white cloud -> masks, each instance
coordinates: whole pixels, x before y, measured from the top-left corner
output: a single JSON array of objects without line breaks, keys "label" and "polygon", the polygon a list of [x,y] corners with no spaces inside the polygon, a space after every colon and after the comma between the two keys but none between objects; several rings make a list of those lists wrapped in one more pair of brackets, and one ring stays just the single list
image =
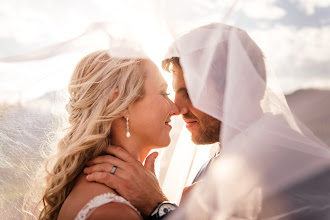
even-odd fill
[{"label": "white cloud", "polygon": [[[12,38],[19,43],[23,44],[26,43],[34,44],[35,43],[41,43],[45,41],[45,39],[51,41],[55,39],[62,39],[63,35],[73,32],[72,28],[68,33],[67,27],[75,18],[69,18],[65,12],[65,10],[60,11],[55,8],[48,8],[44,6],[41,1],[39,6],[35,6],[38,1],[31,1],[27,4],[21,1],[16,2],[12,1],[6,1],[0,9],[1,18],[0,23],[2,30],[0,36],[4,38]],[[64,31],[56,31],[61,28]],[[79,26],[77,23],[75,27]]]},{"label": "white cloud", "polygon": [[[1,29],[0,34],[0,38],[5,39],[10,39],[18,48],[25,48],[26,50],[17,52],[22,53],[32,50],[38,49],[44,46],[70,39],[76,37],[86,30],[90,23],[104,21],[118,17],[122,23],[125,18],[134,20],[126,14],[135,15],[131,13],[135,8],[128,8],[123,12],[124,5],[128,0],[117,3],[118,1],[105,0],[99,1],[83,1],[75,0],[71,1],[33,0],[26,1],[22,0],[13,1],[9,0],[2,0],[0,10],[0,23]],[[5,47],[8,45],[1,45]]]},{"label": "white cloud", "polygon": [[286,11],[281,8],[273,4],[278,0],[250,0],[248,1],[240,1],[239,7],[240,6],[239,10],[245,14],[247,16],[251,18],[262,19],[272,20],[273,19],[279,19],[286,15]]},{"label": "white cloud", "polygon": [[330,26],[326,26],[321,28],[309,27],[299,29],[295,27],[282,26],[281,25],[268,29],[255,31],[250,33],[253,38],[258,43],[269,59],[273,69],[284,85],[283,90],[290,91],[303,87],[326,87],[330,88],[330,51],[328,41],[330,38]]},{"label": "white cloud", "polygon": [[305,14],[312,15],[315,13],[315,9],[318,8],[325,8],[330,6],[330,0],[289,0],[294,3],[298,3],[299,7],[307,13]]}]

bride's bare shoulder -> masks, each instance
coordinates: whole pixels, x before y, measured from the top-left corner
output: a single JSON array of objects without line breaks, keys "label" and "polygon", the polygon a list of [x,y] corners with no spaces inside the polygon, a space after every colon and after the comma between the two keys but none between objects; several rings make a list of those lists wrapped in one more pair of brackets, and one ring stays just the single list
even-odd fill
[{"label": "bride's bare shoulder", "polygon": [[64,202],[62,206],[59,214],[58,219],[74,219],[75,217],[82,208],[92,199],[96,196],[106,193],[110,192],[116,194],[113,190],[102,184],[94,182],[88,182],[86,179],[86,175],[82,173],[78,177],[76,182],[71,192]]}]

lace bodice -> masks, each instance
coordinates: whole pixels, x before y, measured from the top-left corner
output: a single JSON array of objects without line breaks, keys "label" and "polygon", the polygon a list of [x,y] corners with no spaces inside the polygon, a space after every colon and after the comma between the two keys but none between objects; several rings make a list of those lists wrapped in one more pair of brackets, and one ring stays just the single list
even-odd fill
[{"label": "lace bodice", "polygon": [[105,193],[95,197],[86,204],[80,211],[75,218],[75,220],[86,220],[92,212],[94,210],[98,207],[111,202],[118,202],[123,203],[133,208],[136,212],[140,214],[140,212],[132,205],[126,200],[122,197],[114,194],[112,193]]}]

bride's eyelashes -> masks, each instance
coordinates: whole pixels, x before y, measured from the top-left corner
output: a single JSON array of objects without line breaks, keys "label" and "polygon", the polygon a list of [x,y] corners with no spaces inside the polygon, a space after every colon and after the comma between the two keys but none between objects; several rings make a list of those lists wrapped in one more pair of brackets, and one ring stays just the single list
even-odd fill
[{"label": "bride's eyelashes", "polygon": [[170,94],[171,93],[163,92],[162,94],[165,98],[169,96]]}]

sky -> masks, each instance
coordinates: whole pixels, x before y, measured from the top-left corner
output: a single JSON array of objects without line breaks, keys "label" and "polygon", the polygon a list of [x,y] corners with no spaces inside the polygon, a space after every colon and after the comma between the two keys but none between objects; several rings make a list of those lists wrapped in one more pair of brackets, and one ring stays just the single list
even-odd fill
[{"label": "sky", "polygon": [[243,2],[247,5],[242,4],[239,12],[235,19],[238,24],[248,30],[248,32],[252,37],[264,51],[270,62],[274,71],[281,82],[282,89],[288,93],[300,88],[308,88],[312,87],[321,88],[330,88],[330,46],[329,42],[330,36],[330,0],[266,0],[262,1],[252,0]]},{"label": "sky", "polygon": [[[173,25],[172,32],[177,33],[174,27],[178,28],[189,26],[187,21],[194,23],[209,21],[223,21],[231,25],[237,26],[246,30],[262,49],[278,78],[285,93],[289,93],[302,88],[325,88],[330,89],[330,0],[204,0],[156,1],[144,0],[139,1],[125,0],[120,1],[104,0],[85,0],[59,1],[43,0],[0,0],[0,57],[15,56],[25,54],[33,55],[33,51],[43,51],[42,56],[46,57],[50,54],[45,53],[50,47],[53,51],[60,44],[66,53],[56,51],[49,58],[36,63],[29,62],[9,63],[0,62],[0,97],[14,100],[23,98],[28,99],[40,96],[44,93],[60,86],[65,87],[73,68],[72,63],[76,63],[81,56],[70,51],[81,51],[84,45],[92,46],[98,48],[109,44],[106,38],[99,37],[90,39],[84,38],[84,43],[80,43],[78,36],[96,27],[90,23],[110,20],[122,24],[130,25],[132,30],[137,29],[133,36],[148,43],[152,42],[149,47],[144,49],[152,53],[158,52],[157,41],[153,42],[158,36],[150,32],[151,27],[157,29],[156,15],[163,13],[159,8],[166,9],[165,15],[169,18],[168,24]],[[121,33],[120,26],[110,30]],[[70,63],[65,69],[65,63]],[[233,5],[232,11],[227,13]],[[62,56],[56,56],[58,52]],[[78,41],[79,46],[75,48]],[[146,12],[153,12],[148,15]]]}]

